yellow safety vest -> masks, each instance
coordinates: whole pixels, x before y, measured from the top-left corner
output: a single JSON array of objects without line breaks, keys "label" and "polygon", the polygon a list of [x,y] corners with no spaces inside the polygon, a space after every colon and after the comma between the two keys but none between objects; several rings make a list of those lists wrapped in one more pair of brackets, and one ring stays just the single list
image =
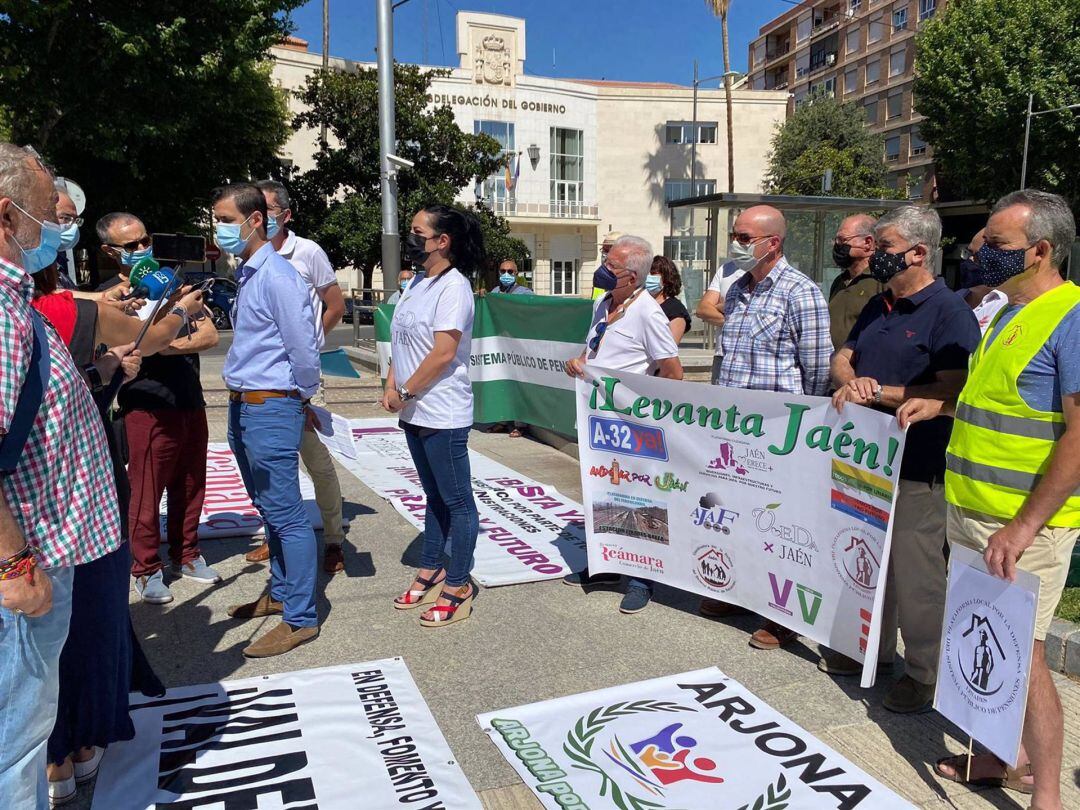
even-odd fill
[{"label": "yellow safety vest", "polygon": [[[945,493],[948,503],[1008,520],[1014,518],[1048,467],[1056,442],[1066,430],[1063,413],[1036,410],[1028,406],[1018,391],[1018,378],[1069,311],[1080,302],[1080,288],[1068,281],[1025,305],[990,343],[990,337],[1004,309],[987,330],[970,361],[968,379],[960,395],[946,459]],[[1074,492],[1046,524],[1064,527],[1080,527],[1080,492]]]}]

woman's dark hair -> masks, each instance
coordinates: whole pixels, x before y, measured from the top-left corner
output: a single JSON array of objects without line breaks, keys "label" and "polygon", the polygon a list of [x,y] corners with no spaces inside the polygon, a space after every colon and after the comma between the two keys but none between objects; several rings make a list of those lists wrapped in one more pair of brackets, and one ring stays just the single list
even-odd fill
[{"label": "woman's dark hair", "polygon": [[441,204],[434,204],[421,209],[428,215],[431,226],[437,235],[447,234],[450,238],[449,258],[458,271],[467,276],[487,270],[487,256],[479,221],[475,215],[457,208]]},{"label": "woman's dark hair", "polygon": [[57,264],[53,264],[31,275],[35,287],[34,296],[36,298],[54,293],[59,287]]},{"label": "woman's dark hair", "polygon": [[662,255],[656,255],[653,260],[650,273],[654,274],[659,273],[662,278],[662,291],[667,298],[673,298],[679,295],[682,285],[680,273],[672,260]]}]

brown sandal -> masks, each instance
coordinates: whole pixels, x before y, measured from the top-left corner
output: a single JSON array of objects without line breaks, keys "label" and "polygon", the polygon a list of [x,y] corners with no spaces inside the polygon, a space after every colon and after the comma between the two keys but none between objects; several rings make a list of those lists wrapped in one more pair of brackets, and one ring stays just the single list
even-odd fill
[{"label": "brown sandal", "polygon": [[[1029,795],[1033,793],[1033,785],[1023,781],[1023,777],[1033,775],[1030,762],[1016,769],[1010,767],[998,760],[999,765],[1005,770],[1003,776],[965,779],[967,754],[962,754],[939,759],[936,764],[935,769],[938,776],[951,781],[976,787],[994,787],[1008,789],[1022,794]],[[941,769],[942,764],[954,770],[953,774],[944,773]]]}]

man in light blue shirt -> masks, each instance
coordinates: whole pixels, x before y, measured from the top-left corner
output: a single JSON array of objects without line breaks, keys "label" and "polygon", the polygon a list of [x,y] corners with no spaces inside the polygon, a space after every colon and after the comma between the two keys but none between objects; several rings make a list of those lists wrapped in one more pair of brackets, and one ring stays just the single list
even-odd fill
[{"label": "man in light blue shirt", "polygon": [[228,437],[248,493],[263,519],[270,552],[271,579],[269,593],[250,603],[229,607],[229,615],[240,620],[281,614],[283,621],[242,651],[247,658],[261,658],[282,654],[319,635],[315,598],[317,543],[299,488],[299,455],[307,400],[319,389],[320,365],[314,325],[316,319],[306,285],[289,261],[276,252],[266,236],[267,206],[262,192],[252,184],[238,183],[215,189],[212,196],[216,240],[221,248],[243,260],[237,270],[238,291],[233,310],[234,338],[224,364],[223,376],[230,393]]}]

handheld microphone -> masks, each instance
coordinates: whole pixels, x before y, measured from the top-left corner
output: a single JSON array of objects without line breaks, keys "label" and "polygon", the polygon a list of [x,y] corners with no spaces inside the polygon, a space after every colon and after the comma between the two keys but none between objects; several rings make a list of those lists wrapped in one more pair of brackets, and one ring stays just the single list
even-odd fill
[{"label": "handheld microphone", "polygon": [[167,268],[162,268],[152,257],[147,257],[136,263],[129,276],[130,292],[123,297],[125,301],[135,298],[142,298],[150,300],[158,300],[174,287],[176,280],[175,274]]}]

